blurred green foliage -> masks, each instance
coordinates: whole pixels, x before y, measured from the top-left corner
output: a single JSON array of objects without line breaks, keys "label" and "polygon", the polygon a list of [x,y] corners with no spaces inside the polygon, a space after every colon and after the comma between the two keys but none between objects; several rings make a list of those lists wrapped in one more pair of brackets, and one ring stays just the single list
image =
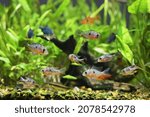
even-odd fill
[{"label": "blurred green foliage", "polygon": [[[43,40],[34,36],[32,39],[27,39],[27,31],[31,28],[33,29],[35,34],[42,34],[38,26],[45,26],[47,25],[52,28],[58,39],[63,40],[67,39],[70,35],[74,35],[78,43],[74,53],[78,53],[78,52],[84,41],[84,40],[76,35],[76,31],[79,30],[85,31],[90,30],[94,30],[98,32],[102,35],[101,39],[96,41],[90,41],[89,45],[90,51],[95,57],[95,58],[105,53],[111,53],[115,52],[120,51],[124,57],[124,59],[126,66],[133,64],[138,65],[141,69],[139,73],[135,78],[134,83],[143,83],[146,87],[150,87],[150,60],[149,62],[150,54],[149,50],[150,44],[150,23],[148,19],[150,18],[150,9],[148,5],[149,0],[137,0],[134,2],[133,0],[129,0],[127,4],[124,4],[125,7],[121,13],[120,8],[120,4],[115,0],[110,0],[112,1],[105,0],[103,4],[98,8],[93,0],[90,3],[90,7],[85,0],[77,1],[76,5],[73,5],[71,0],[48,0],[48,3],[40,5],[38,0],[12,0],[11,4],[8,8],[1,5],[0,6],[1,11],[0,14],[1,19],[0,26],[0,78],[5,80],[5,82],[14,81],[18,80],[19,77],[23,75],[28,75],[38,82],[38,83],[42,83],[42,76],[40,72],[41,68],[47,66],[67,67],[68,63],[67,56],[52,43]],[[27,51],[25,47],[26,45],[25,40],[29,42],[35,42],[40,43],[48,47],[49,55],[45,56],[34,55]],[[104,9],[104,18],[100,17],[99,21],[92,25],[81,25],[80,21],[88,16],[97,16]],[[130,21],[129,30],[126,26],[126,7],[128,7],[129,12],[136,15],[131,14]],[[116,33],[117,37],[115,41],[110,44],[106,43],[107,39],[112,32]],[[108,14],[110,17],[110,25],[107,24]]]}]

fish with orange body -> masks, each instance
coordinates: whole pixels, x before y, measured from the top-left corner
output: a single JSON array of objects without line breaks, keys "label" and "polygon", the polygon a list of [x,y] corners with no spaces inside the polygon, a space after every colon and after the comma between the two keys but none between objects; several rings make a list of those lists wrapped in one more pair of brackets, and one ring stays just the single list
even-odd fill
[{"label": "fish with orange body", "polygon": [[[50,80],[51,78],[53,82],[60,82],[60,76],[65,73],[64,72],[65,69],[61,68],[63,69],[59,69],[54,67],[47,67],[41,70],[43,75],[45,75],[43,76],[49,79]],[[46,82],[46,81],[45,80],[45,82]]]},{"label": "fish with orange body", "polygon": [[108,70],[110,69],[103,70],[105,71],[100,71],[96,69],[89,69],[85,71],[82,73],[83,76],[89,79],[103,80],[104,80],[108,79],[112,77],[112,75],[108,73]]},{"label": "fish with orange body", "polygon": [[47,48],[40,44],[34,43],[30,44],[27,44],[27,46],[32,53],[38,55],[47,55],[48,53],[48,52]]},{"label": "fish with orange body", "polygon": [[96,20],[99,20],[99,16],[93,17],[87,16],[89,17],[87,17],[82,20],[81,19],[81,24],[94,24]]},{"label": "fish with orange body", "polygon": [[78,35],[84,38],[92,40],[96,40],[96,39],[100,38],[100,33],[97,32],[92,30],[88,30],[90,31],[79,31],[75,32],[79,34]]},{"label": "fish with orange body", "polygon": [[51,76],[60,75],[64,73],[63,69],[59,69],[54,67],[47,67],[43,69],[42,68],[42,72],[44,76]]}]

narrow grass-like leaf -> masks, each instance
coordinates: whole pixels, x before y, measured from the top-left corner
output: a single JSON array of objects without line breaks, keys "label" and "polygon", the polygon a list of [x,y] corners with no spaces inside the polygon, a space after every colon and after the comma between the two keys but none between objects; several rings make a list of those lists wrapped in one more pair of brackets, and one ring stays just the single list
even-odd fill
[{"label": "narrow grass-like leaf", "polygon": [[56,11],[54,15],[54,18],[56,18],[60,16],[62,14],[69,4],[70,4],[71,0],[64,0],[61,4]]},{"label": "narrow grass-like leaf", "polygon": [[10,60],[9,59],[4,57],[0,57],[0,61],[2,61],[8,64],[10,64]]},{"label": "narrow grass-like leaf", "polygon": [[69,75],[66,75],[62,77],[65,79],[73,80],[77,80],[77,78],[73,76]]},{"label": "narrow grass-like leaf", "polygon": [[78,54],[78,53],[80,50],[82,46],[82,44],[84,40],[80,38],[80,39],[77,44],[74,51],[74,54]]},{"label": "narrow grass-like leaf", "polygon": [[18,4],[15,8],[13,12],[11,13],[10,18],[14,17],[15,13],[21,8],[21,4]]},{"label": "narrow grass-like leaf", "polygon": [[42,23],[44,19],[49,13],[50,15],[51,10],[46,10],[48,11],[45,11],[43,15],[38,19],[37,25],[38,27],[41,23],[41,21]]},{"label": "narrow grass-like leaf", "polygon": [[31,12],[31,9],[27,1],[28,0],[19,0],[19,2],[23,8],[26,12]]},{"label": "narrow grass-like leaf", "polygon": [[104,5],[103,3],[98,9],[91,14],[91,17],[94,17],[99,14],[99,13],[102,9],[103,11]]}]

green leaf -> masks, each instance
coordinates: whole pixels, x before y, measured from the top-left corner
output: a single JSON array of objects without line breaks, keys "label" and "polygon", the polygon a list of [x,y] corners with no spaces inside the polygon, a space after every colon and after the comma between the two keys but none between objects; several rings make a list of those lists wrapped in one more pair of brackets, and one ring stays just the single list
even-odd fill
[{"label": "green leaf", "polygon": [[6,54],[2,51],[0,49],[0,56],[6,57]]},{"label": "green leaf", "polygon": [[52,10],[49,10],[45,11],[43,15],[38,19],[37,25],[38,27],[41,23],[41,21],[42,23],[44,19],[51,11]]},{"label": "green leaf", "polygon": [[9,51],[12,49],[13,50],[16,52],[17,51],[15,47],[15,46],[12,45],[8,43],[7,42],[6,46]]},{"label": "green leaf", "polygon": [[96,17],[94,16],[98,15],[99,12],[104,9],[104,4],[102,4],[98,9],[91,14],[91,17]]},{"label": "green leaf", "polygon": [[60,6],[59,6],[54,15],[54,18],[56,18],[60,16],[62,14],[69,4],[70,4],[71,0],[64,0]]},{"label": "green leaf", "polygon": [[28,3],[27,0],[19,0],[19,2],[23,8],[26,12],[31,12],[31,8],[30,8]]},{"label": "green leaf", "polygon": [[9,37],[9,41],[8,39],[9,43],[10,43],[15,46],[18,44],[19,38],[17,34],[11,29],[9,28],[6,32]]},{"label": "green leaf", "polygon": [[82,64],[76,63],[71,63],[72,65],[77,66],[82,66]]},{"label": "green leaf", "polygon": [[128,8],[128,11],[133,14],[142,13],[150,13],[150,0],[137,0],[131,4]]},{"label": "green leaf", "polygon": [[21,8],[21,4],[18,4],[15,8],[13,12],[11,13],[10,18],[13,18],[18,10]]},{"label": "green leaf", "polygon": [[133,60],[133,54],[131,50],[127,44],[125,43],[124,42],[118,35],[116,35],[117,39],[116,44],[117,42],[118,49],[127,60],[132,64]]},{"label": "green leaf", "polygon": [[0,61],[2,61],[8,64],[10,64],[10,60],[9,59],[4,57],[0,57]]},{"label": "green leaf", "polygon": [[77,78],[73,76],[69,75],[65,75],[64,77],[63,75],[63,78],[71,80],[77,80]]},{"label": "green leaf", "polygon": [[123,26],[120,26],[118,31],[118,35],[122,40],[124,43],[128,44],[133,45],[133,41],[127,28]]},{"label": "green leaf", "polygon": [[78,54],[78,53],[80,50],[82,46],[82,44],[84,40],[80,38],[79,41],[78,41],[74,51],[74,54]]}]

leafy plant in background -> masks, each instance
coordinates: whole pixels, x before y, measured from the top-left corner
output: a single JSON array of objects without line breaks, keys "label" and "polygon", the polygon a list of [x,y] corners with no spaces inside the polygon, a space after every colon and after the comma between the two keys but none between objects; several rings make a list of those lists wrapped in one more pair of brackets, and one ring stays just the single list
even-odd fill
[{"label": "leafy plant in background", "polygon": [[149,42],[150,36],[150,19],[149,21],[150,15],[150,5],[149,7],[150,1],[148,0],[136,0],[128,7],[128,11],[132,14],[131,17],[131,24],[135,24],[134,25],[130,25],[130,28],[136,30],[133,32],[132,30],[132,34],[133,42],[134,44],[132,48],[134,55],[135,61],[141,68],[141,72],[138,74],[137,79],[140,83],[145,84],[143,85],[149,88],[150,86],[150,72],[149,74],[150,69],[149,62],[150,54],[149,50],[150,46],[150,40]]},{"label": "leafy plant in background", "polygon": [[[149,33],[150,25],[148,21],[150,10],[149,5],[148,7],[149,0],[136,0],[135,2],[129,1],[130,5],[128,8],[129,12],[136,15],[131,15],[129,29],[126,28],[125,13],[121,13],[118,2],[113,0],[110,2],[106,0],[98,9],[95,3],[91,0],[91,7],[89,7],[85,0],[77,1],[76,5],[73,5],[71,0],[56,0],[58,1],[48,0],[48,4],[39,5],[38,0],[30,1],[32,0],[13,0],[10,6],[6,8],[4,6],[0,6],[1,11],[0,14],[1,19],[0,28],[0,64],[1,68],[0,73],[0,78],[4,79],[6,84],[12,80],[15,81],[22,75],[28,75],[34,78],[38,83],[42,83],[42,77],[40,73],[41,68],[47,66],[51,66],[66,67],[68,64],[67,56],[52,43],[48,42],[34,36],[31,40],[26,38],[27,31],[31,28],[33,29],[35,34],[41,33],[39,26],[45,26],[47,25],[52,28],[54,32],[58,39],[63,40],[67,39],[70,35],[74,34],[77,41],[77,46],[73,53],[77,53],[83,44],[84,40],[76,35],[77,30],[94,30],[101,33],[102,36],[100,40],[96,41],[90,41],[89,46],[90,52],[96,57],[104,53],[110,53],[115,52],[119,50],[124,57],[127,65],[136,63],[141,69],[136,79],[135,78],[135,83],[140,82],[146,86],[146,87],[150,87],[150,74],[148,73],[150,69],[149,57],[150,57],[148,50],[150,45],[150,40]],[[25,42],[29,42],[30,43],[35,42],[40,43],[47,46],[50,54],[47,56],[35,56],[26,51]],[[97,16],[101,10],[104,10],[104,19],[100,18],[100,21],[95,24],[91,25],[81,25],[80,21],[87,16]],[[107,38],[113,32],[115,32],[117,38],[115,42],[110,44],[105,43]],[[110,17],[110,25],[107,25],[108,14]],[[60,59],[65,56],[67,59]],[[68,74],[67,78],[70,77]]]}]

